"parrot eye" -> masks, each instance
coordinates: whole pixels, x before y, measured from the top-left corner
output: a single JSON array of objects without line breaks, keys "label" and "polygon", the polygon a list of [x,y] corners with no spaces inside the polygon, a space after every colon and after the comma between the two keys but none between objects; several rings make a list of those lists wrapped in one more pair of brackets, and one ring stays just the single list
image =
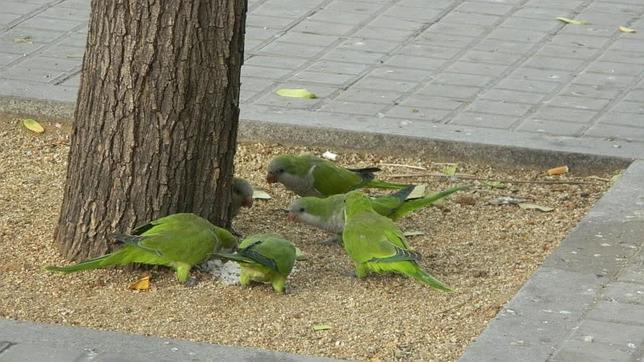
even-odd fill
[{"label": "parrot eye", "polygon": [[305,208],[301,207],[299,210],[299,212],[305,212]]},{"label": "parrot eye", "polygon": [[278,169],[278,173],[280,173],[280,174],[284,172],[284,170],[285,169],[282,168]]}]

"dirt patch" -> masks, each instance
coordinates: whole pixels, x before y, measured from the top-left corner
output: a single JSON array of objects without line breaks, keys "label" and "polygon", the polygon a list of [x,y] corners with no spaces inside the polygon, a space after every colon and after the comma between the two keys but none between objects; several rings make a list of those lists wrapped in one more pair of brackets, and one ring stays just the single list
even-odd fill
[{"label": "dirt patch", "polygon": [[[426,167],[428,172],[397,166],[383,166],[382,179],[428,184],[428,190],[440,190],[456,184],[470,183],[476,188],[445,201],[441,206],[424,209],[400,221],[402,229],[421,231],[426,234],[409,238],[411,246],[424,255],[423,266],[457,291],[449,294],[438,292],[406,278],[390,275],[356,280],[350,261],[341,247],[319,243],[329,236],[304,225],[288,223],[282,209],[295,197],[280,186],[268,187],[264,180],[265,167],[272,155],[309,150],[318,154],[327,150],[264,144],[239,144],[236,173],[265,189],[275,198],[267,201],[258,200],[251,210],[243,209],[234,226],[246,235],[273,230],[293,241],[310,259],[299,264],[289,280],[289,294],[276,295],[267,284],[246,289],[227,285],[203,273],[195,273],[201,281],[194,289],[180,285],[170,270],[153,270],[153,288],[145,293],[126,289],[141,273],[116,269],[85,272],[69,275],[53,274],[43,271],[45,265],[64,263],[51,239],[62,196],[69,132],[67,127],[45,122],[46,133],[37,135],[25,130],[15,118],[0,115],[0,246],[3,255],[0,264],[0,317],[29,320],[191,340],[351,359],[402,359],[447,361],[456,359],[574,225],[609,186],[610,174],[581,178],[573,175],[549,177],[541,170],[498,171],[489,166],[459,163],[458,171],[470,178],[511,180],[501,190],[479,180],[453,180],[432,176],[394,178],[395,174],[436,173],[444,167],[429,160],[338,151],[341,163],[357,167],[392,163]],[[555,207],[552,213],[521,209],[515,205],[492,205],[487,202],[500,196],[521,197],[541,205]],[[521,181],[567,180],[578,184],[521,183]],[[313,331],[315,324],[328,324],[329,330]]]}]

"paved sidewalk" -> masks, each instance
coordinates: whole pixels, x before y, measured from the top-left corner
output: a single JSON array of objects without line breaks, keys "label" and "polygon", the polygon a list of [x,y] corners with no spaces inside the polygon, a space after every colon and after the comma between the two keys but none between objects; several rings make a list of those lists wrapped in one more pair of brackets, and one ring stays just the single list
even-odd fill
[{"label": "paved sidewalk", "polygon": [[[463,360],[581,361],[641,361],[644,348],[644,261],[643,256],[644,210],[644,5],[640,0],[250,0],[246,37],[246,61],[242,71],[242,117],[264,132],[264,127],[309,126],[331,129],[326,135],[348,130],[370,135],[377,142],[392,142],[374,133],[414,137],[432,146],[437,142],[468,142],[449,149],[454,152],[483,145],[502,146],[507,152],[490,155],[508,157],[522,147],[535,151],[521,153],[542,161],[549,150],[638,159],[619,182],[588,215],[464,354]],[[43,103],[69,117],[75,101],[86,34],[89,0],[1,0],[0,25],[0,110],[33,110]],[[277,97],[274,90],[287,87],[306,87],[320,97],[314,101]],[[555,18],[566,17],[591,21],[590,25],[566,25]],[[634,27],[636,33],[620,33],[618,26]],[[2,343],[4,330],[0,328],[0,362],[5,355]],[[23,325],[12,325],[14,332],[33,331]]]},{"label": "paved sidewalk", "polygon": [[[350,129],[358,128],[413,135],[423,134],[486,143],[511,140],[556,139],[562,143],[585,141],[608,144],[607,149],[636,145],[635,149],[622,155],[629,157],[644,153],[644,5],[640,0],[501,0],[477,1],[445,0],[250,0],[246,37],[246,60],[242,74],[242,119]],[[3,0],[3,11],[0,15],[0,95],[74,102],[79,81],[79,74],[87,28],[88,0]],[[273,93],[281,87],[306,87],[320,96],[317,100],[286,99]],[[567,25],[554,19],[559,16],[589,20],[591,25]],[[641,31],[629,34],[617,31],[621,24]]]},{"label": "paved sidewalk", "polygon": [[204,361],[253,361],[282,362],[330,362],[335,360],[320,357],[311,357],[247,348],[223,346],[153,337],[149,337],[83,328],[41,324],[0,319],[0,362],[151,362]]}]

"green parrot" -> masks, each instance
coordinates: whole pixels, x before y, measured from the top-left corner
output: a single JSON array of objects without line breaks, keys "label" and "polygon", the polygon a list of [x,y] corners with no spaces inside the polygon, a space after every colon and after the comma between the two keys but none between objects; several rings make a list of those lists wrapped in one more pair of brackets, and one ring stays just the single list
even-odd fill
[{"label": "green parrot", "polygon": [[237,177],[233,177],[232,188],[231,214],[233,218],[237,216],[241,207],[252,207],[253,203],[253,189],[250,183],[244,179]]},{"label": "green parrot", "polygon": [[293,268],[296,258],[296,248],[291,242],[285,239],[280,234],[255,234],[242,240],[237,251],[233,253],[215,253],[216,256],[226,259],[238,262],[241,270],[240,275],[240,282],[242,286],[247,286],[253,281],[265,283],[271,283],[274,290],[279,293],[285,293],[285,286],[286,280]]},{"label": "green parrot", "polygon": [[[289,219],[299,221],[316,227],[337,235],[337,237],[333,239],[339,241],[344,227],[344,202],[347,194],[338,194],[324,198],[312,197],[314,196],[304,197],[294,200],[289,207]],[[372,206],[378,214],[385,216],[395,221],[404,216],[418,209],[432,204],[438,200],[458,191],[466,189],[466,187],[454,187],[441,192],[415,199],[406,199],[415,186],[411,185],[392,194],[373,197],[371,199]]]},{"label": "green parrot", "polygon": [[452,291],[449,287],[423,270],[418,263],[421,255],[409,249],[405,236],[392,220],[377,213],[372,206],[372,202],[369,197],[359,192],[355,191],[347,194],[345,201],[345,224],[343,233],[344,247],[347,253],[355,265],[357,278],[363,278],[370,272],[394,272],[413,278],[434,288],[445,291]]},{"label": "green parrot", "polygon": [[399,184],[382,181],[374,180],[374,173],[381,170],[375,167],[356,169],[352,169],[341,167],[330,161],[308,154],[299,156],[291,155],[284,155],[273,158],[269,165],[266,179],[269,184],[277,182],[281,183],[289,190],[301,196],[311,196],[324,197],[336,194],[341,194],[359,188],[377,188],[398,189],[405,188],[408,184]]},{"label": "green parrot", "polygon": [[223,248],[234,249],[237,245],[237,239],[229,232],[212,224],[206,219],[191,213],[178,213],[157,219],[145,225],[136,228],[129,234],[119,234],[115,235],[116,240],[125,243],[123,247],[109,254],[64,267],[50,266],[46,268],[48,271],[68,273],[117,265],[126,265],[134,263],[153,265],[161,265],[173,268],[179,281],[185,283],[189,281],[189,273],[192,267],[207,259],[215,252]]}]

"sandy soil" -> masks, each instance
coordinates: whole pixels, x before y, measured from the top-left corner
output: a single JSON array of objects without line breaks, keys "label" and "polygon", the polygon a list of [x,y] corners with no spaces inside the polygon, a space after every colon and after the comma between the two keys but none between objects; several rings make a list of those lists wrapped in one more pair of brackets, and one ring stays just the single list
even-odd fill
[{"label": "sandy soil", "polygon": [[[43,270],[45,265],[65,263],[51,239],[61,201],[69,133],[67,127],[45,122],[46,133],[37,135],[25,130],[16,118],[0,115],[0,308],[0,317],[70,325],[215,343],[352,359],[396,359],[454,361],[599,197],[609,187],[611,175],[602,174],[583,178],[571,174],[554,177],[546,176],[544,170],[501,171],[460,160],[458,172],[478,178],[529,181],[564,180],[578,184],[504,183],[505,189],[492,188],[481,181],[460,179],[456,182],[433,176],[394,178],[401,174],[438,172],[444,167],[429,160],[336,151],[342,165],[365,166],[392,163],[427,167],[427,172],[396,166],[383,166],[382,179],[428,184],[428,190],[440,190],[456,184],[470,183],[476,188],[451,198],[438,207],[427,208],[399,222],[403,229],[422,231],[426,234],[409,238],[413,247],[424,255],[423,266],[457,290],[447,295],[399,276],[374,276],[361,281],[352,276],[352,264],[340,246],[319,243],[328,235],[303,225],[289,223],[278,209],[286,207],[294,195],[279,186],[268,187],[264,180],[265,166],[273,155],[289,152],[301,153],[306,148],[264,144],[240,144],[237,156],[237,173],[275,196],[272,200],[258,200],[252,210],[244,209],[234,224],[244,234],[271,231],[282,233],[310,258],[299,263],[289,282],[289,294],[276,295],[267,284],[244,289],[236,285],[226,285],[205,273],[195,273],[201,282],[191,289],[179,284],[170,270],[152,270],[153,287],[147,292],[130,291],[127,287],[143,273],[116,269],[92,271],[70,275],[52,274]],[[555,207],[553,212],[524,210],[515,205],[490,205],[489,201],[500,196],[521,197],[541,205]],[[313,331],[315,324],[328,324],[329,330]],[[309,149],[318,154],[326,149]]]}]

